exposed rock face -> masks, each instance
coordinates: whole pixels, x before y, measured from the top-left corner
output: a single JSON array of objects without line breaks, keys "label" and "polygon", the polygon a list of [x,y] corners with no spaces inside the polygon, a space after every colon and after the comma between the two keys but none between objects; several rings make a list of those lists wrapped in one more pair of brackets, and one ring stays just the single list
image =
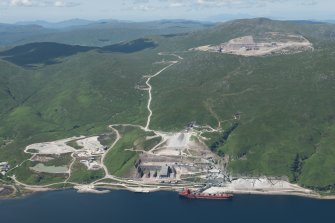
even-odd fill
[{"label": "exposed rock face", "polygon": [[269,32],[255,37],[251,36],[245,36],[233,39],[225,43],[215,46],[200,46],[191,50],[204,51],[217,52],[245,56],[264,56],[274,54],[292,54],[302,52],[308,50],[313,50],[313,44],[304,37],[300,35],[286,34],[274,32]]}]

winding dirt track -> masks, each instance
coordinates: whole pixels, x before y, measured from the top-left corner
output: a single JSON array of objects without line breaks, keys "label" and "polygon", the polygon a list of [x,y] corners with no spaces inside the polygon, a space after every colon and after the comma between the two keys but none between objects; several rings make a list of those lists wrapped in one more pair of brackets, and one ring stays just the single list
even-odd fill
[{"label": "winding dirt track", "polygon": [[108,153],[116,144],[120,139],[121,137],[119,133],[116,129],[111,126],[108,126],[116,133],[116,137],[117,136],[115,140],[108,150],[102,155],[101,160],[102,166],[104,170],[105,174],[105,178],[106,177],[112,176],[109,173],[108,169],[105,165],[104,162],[105,158]]},{"label": "winding dirt track", "polygon": [[152,87],[150,83],[150,80],[155,77],[157,76],[164,71],[175,64],[179,62],[177,61],[170,61],[171,64],[165,67],[159,71],[155,74],[151,76],[149,76],[146,82],[146,84],[148,87],[148,91],[149,97],[148,101],[147,108],[149,112],[148,119],[147,117],[147,122],[145,128],[146,130],[150,130],[149,128],[151,120],[152,115],[153,113],[151,109],[152,95]]}]

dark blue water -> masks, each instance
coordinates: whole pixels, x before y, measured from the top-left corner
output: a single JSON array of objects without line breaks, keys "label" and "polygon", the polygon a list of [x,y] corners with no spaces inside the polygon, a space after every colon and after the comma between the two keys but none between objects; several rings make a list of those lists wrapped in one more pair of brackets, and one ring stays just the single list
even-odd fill
[{"label": "dark blue water", "polygon": [[185,223],[189,222],[196,223],[246,222],[255,223],[304,223],[335,222],[335,201],[323,200],[316,200],[297,197],[285,196],[255,196],[251,195],[235,196],[234,201],[191,200],[179,199],[176,193],[170,192],[162,192],[146,194],[141,194],[124,191],[114,191],[108,194],[99,195],[95,194],[79,194],[74,191],[58,191],[54,192],[40,193],[23,199],[5,200],[0,200],[0,223],[14,223],[18,222],[31,223],[65,223],[69,222],[73,223],[77,222],[84,223],[102,222],[111,223],[149,223],[153,222],[162,223],[176,223],[181,222]]}]

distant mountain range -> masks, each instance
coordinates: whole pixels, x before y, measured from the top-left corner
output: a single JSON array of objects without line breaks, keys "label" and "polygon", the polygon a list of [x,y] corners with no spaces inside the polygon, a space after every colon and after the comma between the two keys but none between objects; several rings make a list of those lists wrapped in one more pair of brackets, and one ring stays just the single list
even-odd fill
[{"label": "distant mountain range", "polygon": [[17,22],[12,25],[37,25],[45,28],[54,29],[74,28],[80,26],[94,25],[103,24],[127,24],[136,23],[141,24],[148,23],[146,24],[154,23],[158,23],[162,24],[167,23],[167,24],[171,23],[192,24],[212,24],[213,22],[200,21],[186,20],[181,19],[163,20],[154,21],[142,22],[127,21],[123,20],[105,19],[93,21],[94,20],[76,19],[69,19],[71,20],[67,20],[59,22],[50,22],[42,20]]},{"label": "distant mountain range", "polygon": [[[66,20],[58,22],[51,22],[42,20],[30,21],[23,21],[17,22],[13,24],[7,24],[10,25],[18,25],[22,26],[29,25],[37,25],[45,28],[52,29],[58,29],[73,28],[82,26],[102,24],[112,24],[137,23],[132,21],[109,19],[93,20],[89,20],[76,18],[74,19]],[[168,20],[164,20],[144,22],[137,22],[140,23],[150,23],[154,22],[167,23],[174,23],[197,24],[211,24],[220,22],[224,22],[232,20],[241,19],[250,19],[256,17],[248,14],[223,14],[221,15],[217,15],[206,18],[200,21],[200,20],[195,21],[195,20],[172,19]],[[311,19],[309,20],[291,20],[294,21],[300,21],[306,23],[318,23],[322,22],[325,23],[335,23],[335,20],[321,20]],[[271,19],[276,19],[275,17]]]},{"label": "distant mountain range", "polygon": [[252,18],[256,17],[248,14],[219,14],[221,15],[217,15],[211,16],[205,19],[206,21],[219,22],[223,22],[233,20],[245,18],[243,19]]},{"label": "distant mountain range", "polygon": [[16,25],[37,25],[41,26],[45,28],[59,29],[64,28],[78,26],[82,26],[92,24],[97,22],[93,21],[80,19],[70,19],[72,20],[68,20],[59,22],[52,23],[54,22],[49,22],[41,20],[32,21],[28,21],[18,22],[14,24]]},{"label": "distant mountain range", "polygon": [[325,20],[324,22],[335,24],[335,20]]},{"label": "distant mountain range", "polygon": [[[223,22],[240,19],[250,19],[258,17],[248,14],[221,14],[219,15],[215,15],[204,19],[205,21],[218,22]],[[308,24],[317,23],[330,23],[334,24],[335,22],[335,20],[330,19],[330,20],[309,19],[301,19],[295,20],[276,17],[267,17],[274,20],[278,20],[285,21],[287,20],[292,21],[298,21],[302,23],[310,23]]]},{"label": "distant mountain range", "polygon": [[76,19],[56,23],[52,23],[44,21],[21,22],[14,24],[0,24],[1,39],[0,40],[0,46],[16,45],[37,42],[54,42],[66,44],[73,44],[87,46],[105,46],[124,41],[132,40],[152,35],[165,35],[192,32],[193,31],[206,28],[214,25],[214,23],[185,20],[165,20],[142,22],[138,22],[111,20],[105,20],[93,21]]}]

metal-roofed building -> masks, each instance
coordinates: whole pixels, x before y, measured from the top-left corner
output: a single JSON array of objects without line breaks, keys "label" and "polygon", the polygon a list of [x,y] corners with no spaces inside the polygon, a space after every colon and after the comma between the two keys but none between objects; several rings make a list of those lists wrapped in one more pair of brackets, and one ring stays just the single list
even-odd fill
[{"label": "metal-roofed building", "polygon": [[170,173],[170,167],[168,165],[164,165],[163,167],[162,165],[159,175],[160,178],[165,178],[169,177]]}]

